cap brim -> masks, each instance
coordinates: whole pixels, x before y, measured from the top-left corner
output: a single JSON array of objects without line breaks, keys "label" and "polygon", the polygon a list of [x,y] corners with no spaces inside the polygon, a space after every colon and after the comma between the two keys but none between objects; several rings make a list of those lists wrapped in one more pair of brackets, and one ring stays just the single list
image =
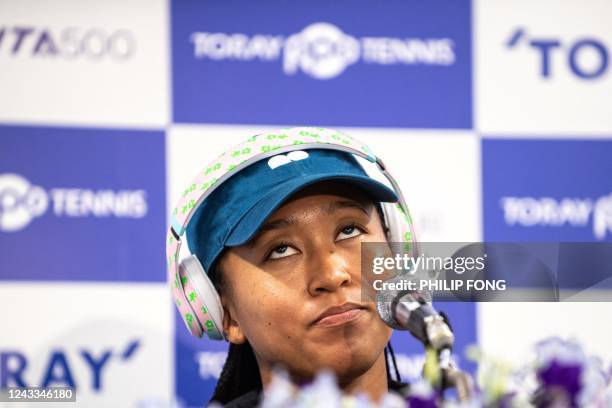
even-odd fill
[{"label": "cap brim", "polygon": [[224,244],[228,247],[240,246],[248,242],[257,232],[268,217],[288,199],[291,195],[308,186],[321,181],[336,180],[345,181],[350,184],[360,188],[365,192],[369,194],[373,200],[383,202],[396,202],[399,200],[395,192],[382,183],[365,176],[360,176],[353,174],[336,174],[332,175],[313,175],[296,178],[283,183],[271,190],[249,209],[233,228]]}]

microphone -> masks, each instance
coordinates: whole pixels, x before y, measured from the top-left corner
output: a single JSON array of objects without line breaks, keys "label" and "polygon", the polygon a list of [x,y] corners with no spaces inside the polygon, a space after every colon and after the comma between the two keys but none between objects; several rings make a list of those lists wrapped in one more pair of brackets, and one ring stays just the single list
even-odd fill
[{"label": "microphone", "polygon": [[[460,401],[468,402],[472,395],[473,382],[470,375],[462,371],[454,365],[451,358],[454,341],[454,335],[445,317],[437,312],[430,303],[430,296],[419,291],[391,290],[378,291],[377,298],[377,311],[382,320],[390,327],[400,330],[407,330],[423,344],[426,348],[431,347],[437,352],[439,369],[442,375],[441,389],[452,387],[456,388]],[[392,283],[402,281],[406,275],[399,275],[386,281]],[[396,288],[402,285],[395,285]]]},{"label": "microphone", "polygon": [[[377,311],[382,320],[390,327],[400,330],[407,330],[425,346],[441,352],[445,349],[451,350],[454,343],[454,336],[446,320],[433,307],[428,301],[430,297],[419,291],[384,290],[377,293]],[[387,281],[392,283],[401,281],[405,275],[399,275]]]}]

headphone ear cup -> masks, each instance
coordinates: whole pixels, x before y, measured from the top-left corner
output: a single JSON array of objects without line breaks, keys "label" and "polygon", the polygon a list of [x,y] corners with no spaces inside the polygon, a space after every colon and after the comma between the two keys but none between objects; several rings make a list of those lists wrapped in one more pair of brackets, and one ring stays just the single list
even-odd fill
[{"label": "headphone ear cup", "polygon": [[191,318],[189,313],[182,318],[191,334],[197,337],[201,337],[205,332],[211,340],[225,340],[223,332],[223,310],[219,296],[213,284],[195,255],[190,256],[182,260],[179,265],[179,273],[185,296],[193,313]]}]

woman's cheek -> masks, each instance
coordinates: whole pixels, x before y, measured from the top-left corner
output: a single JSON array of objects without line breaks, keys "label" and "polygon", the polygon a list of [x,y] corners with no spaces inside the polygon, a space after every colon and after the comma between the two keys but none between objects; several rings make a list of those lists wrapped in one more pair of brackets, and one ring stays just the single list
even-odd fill
[{"label": "woman's cheek", "polygon": [[244,327],[247,338],[252,337],[269,336],[269,328],[278,331],[286,331],[285,329],[295,330],[294,324],[300,320],[298,307],[301,303],[296,295],[294,288],[265,273],[260,273],[258,277],[243,280],[240,290],[235,292],[238,296],[238,308],[239,320]]}]

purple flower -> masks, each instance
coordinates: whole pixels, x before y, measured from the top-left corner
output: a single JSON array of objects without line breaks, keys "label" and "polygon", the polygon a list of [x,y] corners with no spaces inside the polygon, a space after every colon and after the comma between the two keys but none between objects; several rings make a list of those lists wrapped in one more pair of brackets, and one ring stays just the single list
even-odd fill
[{"label": "purple flower", "polygon": [[588,360],[582,348],[576,343],[569,341],[565,341],[559,338],[550,338],[537,344],[538,361],[538,368],[536,371],[536,376],[539,381],[541,386],[538,392],[542,401],[557,400],[561,400],[573,407],[578,406],[578,397],[584,386],[584,380],[583,376]]},{"label": "purple flower", "polygon": [[551,360],[547,367],[541,367],[537,372],[537,377],[541,382],[543,387],[548,390],[553,389],[565,391],[572,406],[576,406],[576,399],[578,394],[582,388],[582,384],[581,377],[583,369],[583,365],[576,363],[571,363],[555,360]]},{"label": "purple flower", "polygon": [[417,382],[411,385],[409,395],[406,400],[410,408],[438,408],[438,395],[427,381],[422,379]]},{"label": "purple flower", "polygon": [[411,408],[439,408],[435,397],[430,398],[418,396],[411,396],[407,398],[408,406]]}]

